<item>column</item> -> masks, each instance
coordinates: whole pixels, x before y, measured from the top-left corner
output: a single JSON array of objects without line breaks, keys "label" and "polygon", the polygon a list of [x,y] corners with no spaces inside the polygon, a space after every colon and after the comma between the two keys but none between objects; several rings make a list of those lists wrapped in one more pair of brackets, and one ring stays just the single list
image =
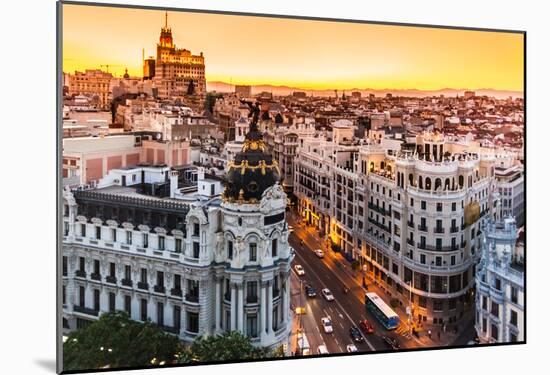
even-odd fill
[{"label": "column", "polygon": [[237,329],[242,333],[244,333],[243,324],[244,302],[244,285],[245,284],[242,283],[238,284],[238,309],[237,316],[238,320]]},{"label": "column", "polygon": [[273,334],[273,280],[268,281],[267,300],[267,331],[269,335]]},{"label": "column", "polygon": [[215,307],[215,331],[216,333],[220,331],[221,329],[221,278],[217,277],[216,276],[215,283],[216,281],[215,294],[215,301],[214,299]]},{"label": "column", "polygon": [[283,313],[283,324],[287,324],[289,312],[289,302],[288,298],[289,294],[289,287],[288,278],[284,283],[284,285],[282,289],[283,297],[282,295],[283,310],[282,315]]},{"label": "column", "polygon": [[262,281],[261,283],[260,304],[260,334],[262,338],[265,335],[266,331],[266,287],[266,283]]},{"label": "column", "polygon": [[236,330],[236,322],[237,302],[236,289],[236,285],[235,283],[231,283],[231,314],[230,318],[231,322],[231,331],[232,331]]}]

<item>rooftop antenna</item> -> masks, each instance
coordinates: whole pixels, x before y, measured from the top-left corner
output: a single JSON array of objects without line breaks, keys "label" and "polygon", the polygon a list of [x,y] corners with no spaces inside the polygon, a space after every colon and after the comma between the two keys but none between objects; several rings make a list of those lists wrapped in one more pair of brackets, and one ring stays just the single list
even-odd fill
[{"label": "rooftop antenna", "polygon": [[165,29],[169,28],[167,26],[167,21],[168,15],[166,10],[165,15]]},{"label": "rooftop antenna", "polygon": [[145,59],[144,56],[144,48],[142,48],[142,63],[143,63]]}]

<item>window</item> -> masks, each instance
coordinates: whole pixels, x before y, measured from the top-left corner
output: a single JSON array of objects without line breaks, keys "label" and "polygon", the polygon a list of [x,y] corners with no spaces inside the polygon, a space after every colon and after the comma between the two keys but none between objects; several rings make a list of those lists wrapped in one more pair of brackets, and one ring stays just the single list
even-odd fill
[{"label": "window", "polygon": [[449,299],[449,310],[455,310],[456,308],[457,303],[456,299]]},{"label": "window", "polygon": [[257,259],[257,244],[255,243],[250,243],[249,246],[249,261],[255,262]]},{"label": "window", "polygon": [[246,294],[247,302],[250,303],[256,303],[257,301],[257,282],[255,281],[250,281],[246,283]]},{"label": "window", "polygon": [[188,294],[187,292],[188,299],[193,301],[198,302],[199,294],[199,281],[197,280],[188,280],[188,286],[187,284]]},{"label": "window", "polygon": [[246,323],[246,334],[250,337],[257,337],[258,331],[258,325],[257,314],[247,314]]},{"label": "window", "polygon": [[487,310],[487,298],[488,297],[484,296],[482,298],[482,309]]},{"label": "window", "polygon": [[426,210],[426,201],[421,201],[421,208],[422,210]]},{"label": "window", "polygon": [[233,242],[229,240],[228,243],[228,252],[227,256],[229,260],[232,260],[233,256]]},{"label": "window", "polygon": [[511,287],[511,302],[512,302],[516,304],[518,303],[518,292],[517,288],[513,287]]},{"label": "window", "polygon": [[273,239],[272,242],[272,257],[276,257],[278,253],[277,245],[278,245],[277,239]]},{"label": "window", "polygon": [[145,321],[146,321],[148,316],[147,311],[147,300],[145,299],[140,299],[140,320]]},{"label": "window", "polygon": [[192,257],[195,258],[199,258],[200,250],[199,243],[197,242],[193,242],[193,252]]},{"label": "window", "polygon": [[83,257],[79,257],[79,271],[84,272],[85,272],[85,258]]},{"label": "window", "polygon": [[114,292],[110,292],[109,295],[109,310],[110,312],[114,312],[115,310],[115,304],[116,296]]},{"label": "window", "polygon": [[162,302],[158,302],[157,305],[157,324],[160,326],[164,326],[164,305]]},{"label": "window", "polygon": [[101,239],[101,226],[96,226],[95,229],[95,235],[97,240]]},{"label": "window", "polygon": [[495,283],[494,285],[495,289],[500,291],[501,289],[501,282],[500,278],[495,278]]},{"label": "window", "polygon": [[181,276],[179,274],[175,274],[174,277],[174,289],[177,290],[181,290]]},{"label": "window", "polygon": [[442,258],[439,256],[438,255],[435,259],[436,266],[441,266],[442,264]]},{"label": "window", "polygon": [[126,243],[129,245],[133,244],[132,243],[132,232],[130,231],[126,231]]},{"label": "window", "polygon": [[516,311],[514,310],[510,310],[511,315],[510,316],[510,324],[517,327],[518,317],[518,315]]},{"label": "window", "polygon": [[174,328],[179,332],[181,328],[181,310],[180,306],[174,306],[173,311],[173,316]]},{"label": "window", "polygon": [[158,249],[160,250],[164,250],[165,248],[165,240],[164,236],[159,236],[158,239]]},{"label": "window", "polygon": [[442,248],[442,240],[441,238],[437,238],[436,241],[436,250],[441,250]]},{"label": "window", "polygon": [[487,332],[487,320],[488,319],[484,318],[482,320],[482,330],[483,332]]},{"label": "window", "polygon": [[436,211],[438,212],[442,212],[443,210],[443,204],[441,203],[436,203]]},{"label": "window", "polygon": [[451,265],[455,265],[456,263],[456,256],[452,255],[450,259]]},{"label": "window", "polygon": [[96,275],[99,275],[100,273],[100,261],[98,260],[94,260],[93,262],[94,266],[93,269],[94,269],[93,273]]},{"label": "window", "polygon": [[142,236],[142,244],[144,248],[147,248],[148,246],[148,235],[147,233],[143,233]]},{"label": "window", "polygon": [[143,283],[147,283],[147,269],[145,268],[141,268],[140,278],[140,282]]},{"label": "window", "polygon": [[81,307],[85,307],[85,288],[82,286],[80,286],[79,289],[79,306]]},{"label": "window", "polygon": [[131,316],[131,296],[127,295],[124,298],[124,309],[129,316]]},{"label": "window", "polygon": [[164,273],[161,271],[157,271],[157,276],[156,285],[160,287],[164,287]]},{"label": "window", "polygon": [[86,224],[82,223],[81,226],[81,237],[85,237],[86,235]]},{"label": "window", "polygon": [[495,301],[491,301],[491,314],[498,318],[499,316],[499,304],[494,302]]},{"label": "window", "polygon": [[66,287],[67,286],[63,285],[62,290],[62,304],[65,305],[66,303]]},{"label": "window", "polygon": [[131,280],[131,266],[129,265],[125,265],[125,279],[127,280]]},{"label": "window", "polygon": [[68,272],[68,261],[66,256],[63,256],[62,274],[63,276],[67,276]]},{"label": "window", "polygon": [[116,228],[112,228],[111,231],[111,237],[113,242],[116,242],[117,240],[117,232]]},{"label": "window", "polygon": [[199,225],[198,223],[194,223],[193,228],[193,236],[199,236]]},{"label": "window", "polygon": [[436,311],[443,311],[443,301],[438,299],[434,299],[433,302],[433,310]]},{"label": "window", "polygon": [[456,202],[453,202],[451,206],[451,209],[453,212],[456,211]]},{"label": "window", "polygon": [[187,312],[187,331],[193,333],[198,333],[199,329],[198,313],[192,312]]},{"label": "window", "polygon": [[100,309],[100,293],[99,289],[94,289],[94,309],[95,311],[99,311]]},{"label": "window", "polygon": [[175,250],[177,253],[181,253],[182,251],[182,240],[178,238],[176,238],[175,241]]},{"label": "window", "polygon": [[426,258],[425,254],[420,254],[420,262],[421,264],[425,264],[426,262]]}]

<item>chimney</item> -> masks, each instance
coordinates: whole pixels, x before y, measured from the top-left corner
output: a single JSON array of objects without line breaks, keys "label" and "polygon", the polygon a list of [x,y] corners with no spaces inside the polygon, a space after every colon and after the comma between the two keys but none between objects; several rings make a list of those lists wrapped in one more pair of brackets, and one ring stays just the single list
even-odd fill
[{"label": "chimney", "polygon": [[171,170],[170,173],[170,198],[174,198],[175,196],[175,194],[178,188],[178,180],[179,172],[176,170]]}]

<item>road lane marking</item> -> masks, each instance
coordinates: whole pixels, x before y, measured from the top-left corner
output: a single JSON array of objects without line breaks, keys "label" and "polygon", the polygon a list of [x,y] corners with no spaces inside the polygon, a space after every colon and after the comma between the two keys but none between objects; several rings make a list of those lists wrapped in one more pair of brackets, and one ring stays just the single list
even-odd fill
[{"label": "road lane marking", "polygon": [[[336,299],[332,302],[335,302],[340,308],[351,323],[354,324],[354,321],[345,310],[339,302]],[[376,351],[374,346],[369,342],[365,335],[361,332],[360,333],[363,337],[365,340],[365,342],[369,347],[372,351]],[[325,285],[323,281],[320,278],[315,272],[311,271],[311,272],[319,282],[321,285]],[[296,255],[300,257],[301,257],[303,261],[304,259],[301,254],[296,253],[298,254]],[[359,298],[358,299],[360,302]]]}]

